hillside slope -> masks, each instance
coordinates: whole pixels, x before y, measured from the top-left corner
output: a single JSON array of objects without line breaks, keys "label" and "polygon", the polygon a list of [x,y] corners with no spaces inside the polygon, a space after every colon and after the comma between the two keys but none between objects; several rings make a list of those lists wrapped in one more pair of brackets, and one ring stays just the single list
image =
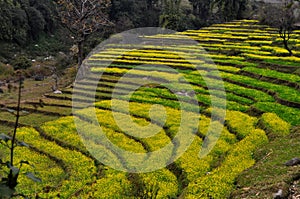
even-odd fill
[{"label": "hillside slope", "polygon": [[[253,171],[252,176],[258,175],[261,168],[280,169],[283,176],[286,169],[281,165],[299,152],[299,142],[293,141],[292,148],[284,147],[279,151],[280,143],[288,145],[291,140],[298,140],[298,134],[289,130],[300,125],[300,85],[299,67],[300,59],[298,50],[294,51],[295,57],[286,56],[287,52],[282,48],[276,30],[263,26],[252,20],[243,20],[222,24],[218,24],[199,30],[191,30],[174,34],[148,36],[144,38],[149,43],[153,42],[170,41],[178,45],[133,45],[116,44],[100,50],[87,59],[87,63],[91,70],[89,77],[77,83],[75,89],[65,89],[61,95],[47,94],[42,99],[46,107],[36,110],[34,114],[19,121],[23,127],[19,129],[18,138],[23,140],[31,146],[28,150],[17,150],[17,158],[26,158],[33,162],[43,181],[39,184],[34,184],[22,178],[18,190],[32,197],[37,195],[43,198],[57,197],[66,198],[138,198],[142,195],[151,195],[157,187],[157,198],[228,198],[237,187],[235,180],[239,179],[239,186],[251,186],[258,181],[247,180],[249,174],[240,175],[244,170]],[[193,121],[201,121],[191,124],[186,130],[194,135],[192,142],[185,152],[176,160],[168,166],[152,172],[134,174],[115,170],[102,164],[113,162],[115,166],[124,170],[134,168],[133,160],[113,149],[103,140],[96,137],[102,135],[109,139],[115,146],[134,153],[143,153],[157,151],[170,144],[171,152],[165,153],[160,157],[165,163],[172,162],[180,153],[180,143],[185,142],[184,137],[176,138],[184,114]],[[161,129],[154,136],[138,138],[128,134],[130,127],[128,118],[143,127],[150,125],[156,129]],[[279,188],[276,183],[276,188],[270,188],[262,195],[252,196],[260,191],[246,192],[253,189],[242,189],[233,196],[249,198],[272,197],[272,192]],[[212,139],[218,138],[215,147],[205,158],[199,158],[199,152],[206,136]],[[75,91],[72,102],[85,108],[74,112],[74,116],[61,117],[56,120],[37,123],[34,119],[42,120],[44,117],[70,115],[72,95]],[[220,86],[221,81],[226,91],[226,114],[224,128],[218,114],[222,116],[223,103],[225,99]],[[164,121],[160,116],[163,112],[150,112],[153,103],[163,105],[167,116]],[[3,129],[12,124],[13,117],[1,111]],[[292,34],[292,41],[297,49],[300,45],[299,33]],[[27,111],[34,110],[32,105],[41,103],[37,100],[23,104]],[[274,149],[275,156],[269,156],[262,161],[266,150]],[[185,38],[200,42],[196,45],[186,45]],[[289,177],[291,182],[299,170],[297,166]],[[214,130],[222,127],[220,136],[213,134]],[[103,131],[101,135],[95,122],[99,122]],[[151,161],[151,156],[144,156],[144,161]],[[136,89],[138,84],[152,82]],[[277,168],[268,164],[276,161]],[[115,121],[115,115],[124,120]],[[129,101],[130,111],[126,110]],[[95,109],[89,106],[95,104]],[[194,91],[192,96],[189,89]],[[195,68],[198,63],[201,67]]]}]

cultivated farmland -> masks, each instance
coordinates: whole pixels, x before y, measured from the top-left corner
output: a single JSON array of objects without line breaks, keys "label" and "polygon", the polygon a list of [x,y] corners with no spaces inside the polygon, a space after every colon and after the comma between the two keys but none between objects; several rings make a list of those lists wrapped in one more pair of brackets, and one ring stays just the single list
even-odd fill
[{"label": "cultivated farmland", "polygon": [[[173,34],[148,36],[148,41],[160,41],[164,39],[181,41],[187,38],[197,41],[199,45],[155,45],[131,46],[119,44],[111,45],[103,51],[96,52],[85,61],[90,68],[89,78],[79,82],[74,91],[73,99],[77,104],[72,114],[72,100],[73,88],[65,88],[62,94],[48,94],[41,98],[44,107],[33,108],[41,103],[39,99],[25,102],[22,107],[33,114],[21,118],[17,137],[29,145],[29,149],[18,148],[16,156],[18,160],[26,159],[31,161],[43,183],[34,183],[22,177],[18,191],[32,197],[38,196],[42,198],[141,198],[157,192],[157,198],[227,198],[236,187],[235,183],[238,176],[256,163],[252,153],[272,140],[288,136],[292,127],[300,125],[300,36],[296,31],[293,35],[291,41],[295,47],[294,56],[287,56],[288,52],[284,49],[275,29],[260,25],[254,20],[240,20],[196,30],[190,30]],[[105,136],[115,145],[122,149],[136,153],[154,152],[171,143],[172,151],[168,154],[163,154],[162,159],[167,162],[178,156],[176,160],[167,166],[158,170],[145,173],[130,173],[116,170],[105,165],[93,156],[112,162],[120,168],[133,168],[132,162],[114,151],[102,140],[98,138],[98,126],[94,123],[99,122]],[[179,130],[183,115],[187,115],[198,123],[189,129],[194,135],[192,142],[183,154],[178,155],[178,146],[183,140],[176,140],[176,134]],[[115,115],[130,119],[139,126],[161,129],[153,136],[137,138],[128,134],[122,127],[126,126],[127,120],[116,122]],[[215,129],[221,129],[221,133],[212,150],[204,158],[199,158],[199,153],[207,135]],[[0,128],[7,129],[13,125],[14,117],[6,112],[0,112],[1,124]],[[166,120],[160,118],[160,113],[150,111],[153,104],[165,106]],[[149,84],[135,89],[138,80],[142,82],[153,80],[163,84]],[[218,115],[222,116],[223,102],[226,98],[226,115],[224,125]],[[74,121],[81,124],[79,128],[81,135],[94,139],[85,139],[83,143],[77,131]],[[86,149],[86,144],[94,149],[93,155]],[[102,75],[100,79],[95,88],[95,81]],[[10,105],[6,108],[15,109],[15,105]],[[222,87],[218,87],[221,81],[220,76],[223,80]],[[222,92],[223,86],[226,92],[226,97]],[[3,152],[2,157],[9,155]],[[181,82],[180,86],[173,82]],[[23,170],[30,170],[29,166]],[[92,113],[96,115],[96,121]],[[132,95],[127,94],[134,91]]]}]

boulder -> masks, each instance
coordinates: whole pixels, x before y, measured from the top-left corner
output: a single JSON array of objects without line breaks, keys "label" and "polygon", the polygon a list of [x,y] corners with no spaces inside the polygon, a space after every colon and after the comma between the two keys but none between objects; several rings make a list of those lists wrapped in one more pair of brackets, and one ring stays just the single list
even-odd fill
[{"label": "boulder", "polygon": [[283,199],[283,193],[282,189],[279,189],[278,192],[273,194],[273,198],[276,199]]},{"label": "boulder", "polygon": [[300,158],[296,158],[298,157],[294,158],[290,160],[285,163],[286,166],[294,166],[300,164]]},{"label": "boulder", "polygon": [[34,78],[35,81],[43,81],[44,80],[44,76],[42,75],[36,75]]},{"label": "boulder", "polygon": [[58,90],[56,90],[52,93],[57,94],[62,94],[62,91]]}]

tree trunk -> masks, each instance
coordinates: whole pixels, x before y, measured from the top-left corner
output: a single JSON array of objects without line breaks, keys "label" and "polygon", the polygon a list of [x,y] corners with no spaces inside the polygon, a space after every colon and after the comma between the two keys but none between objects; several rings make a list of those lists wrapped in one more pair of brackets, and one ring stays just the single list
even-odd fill
[{"label": "tree trunk", "polygon": [[81,38],[78,43],[78,66],[77,70],[78,69],[80,68],[83,61],[84,54],[83,53],[84,44],[84,40],[85,39]]},{"label": "tree trunk", "polygon": [[77,73],[77,77],[78,79],[82,79],[86,76],[87,70],[88,69],[82,66],[84,58],[84,45],[86,38],[86,37],[87,36],[83,35],[79,38],[78,45],[78,60]]},{"label": "tree trunk", "polygon": [[283,28],[284,29],[280,29],[279,32],[280,36],[283,40],[283,43],[285,48],[289,53],[290,57],[291,56],[293,55],[292,51],[289,47],[288,45],[288,41],[290,38],[290,32],[287,30]]},{"label": "tree trunk", "polygon": [[283,38],[283,41],[285,49],[288,51],[290,56],[294,55],[293,54],[291,49],[289,48],[288,44],[288,40],[285,38]]}]

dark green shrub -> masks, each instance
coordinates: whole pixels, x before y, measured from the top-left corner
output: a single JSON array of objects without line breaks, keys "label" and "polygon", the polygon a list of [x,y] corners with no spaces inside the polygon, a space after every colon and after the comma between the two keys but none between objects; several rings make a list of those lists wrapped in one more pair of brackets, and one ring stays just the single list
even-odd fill
[{"label": "dark green shrub", "polygon": [[5,79],[11,76],[12,74],[13,76],[14,71],[13,67],[11,65],[7,65],[0,62],[0,79]]},{"label": "dark green shrub", "polygon": [[31,60],[29,60],[26,56],[22,55],[18,56],[17,56],[13,59],[15,60],[12,60],[11,64],[14,68],[16,70],[22,69],[26,69],[32,66]]}]

